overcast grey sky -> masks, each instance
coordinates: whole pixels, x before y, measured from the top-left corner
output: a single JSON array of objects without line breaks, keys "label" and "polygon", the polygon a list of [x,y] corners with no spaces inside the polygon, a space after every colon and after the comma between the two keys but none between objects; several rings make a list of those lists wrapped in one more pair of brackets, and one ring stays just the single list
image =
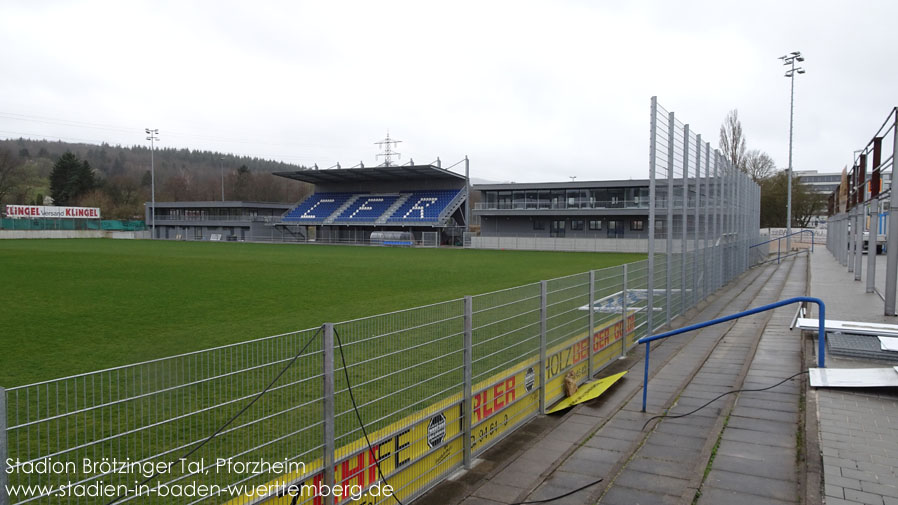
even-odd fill
[{"label": "overcast grey sky", "polygon": [[895,33],[898,1],[607,2],[573,1],[314,1],[170,2],[108,1],[58,2],[5,0],[0,7],[0,138],[30,137],[131,145],[145,143],[144,127],[160,128],[160,146],[217,150],[322,167],[375,163],[376,143],[388,132],[400,141],[401,162],[427,163],[439,156],[446,166],[469,155],[473,177],[521,182],[648,177],[649,97],[657,94],[660,102],[716,146],[719,126],[730,109],[738,108],[750,148],[765,150],[784,168],[788,157],[789,84],[778,56],[800,49],[807,73],[796,78],[794,169],[837,172],[869,139],[897,101],[898,71]]}]

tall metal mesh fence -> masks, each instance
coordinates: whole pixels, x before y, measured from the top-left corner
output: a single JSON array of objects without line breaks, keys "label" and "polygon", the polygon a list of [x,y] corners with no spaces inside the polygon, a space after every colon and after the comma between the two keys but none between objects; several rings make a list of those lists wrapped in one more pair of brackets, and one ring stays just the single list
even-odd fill
[{"label": "tall metal mesh fence", "polygon": [[751,252],[749,247],[759,239],[760,188],[744,173],[735,167],[717,150],[665,108],[653,97],[651,103],[650,164],[650,211],[649,216],[648,305],[654,308],[647,315],[649,328],[656,329],[693,307],[710,292],[724,285],[760,259],[759,252]]}]

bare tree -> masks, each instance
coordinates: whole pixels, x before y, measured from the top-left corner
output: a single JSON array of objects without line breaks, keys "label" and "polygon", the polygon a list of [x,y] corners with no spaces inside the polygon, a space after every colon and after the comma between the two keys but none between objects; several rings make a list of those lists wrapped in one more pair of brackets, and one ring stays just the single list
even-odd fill
[{"label": "bare tree", "polygon": [[719,147],[729,161],[740,170],[745,171],[746,141],[738,115],[738,110],[734,109],[728,113],[723,124],[720,129]]},{"label": "bare tree", "polygon": [[775,170],[775,164],[772,158],[766,153],[756,149],[745,152],[744,163],[744,171],[757,183],[771,176]]}]

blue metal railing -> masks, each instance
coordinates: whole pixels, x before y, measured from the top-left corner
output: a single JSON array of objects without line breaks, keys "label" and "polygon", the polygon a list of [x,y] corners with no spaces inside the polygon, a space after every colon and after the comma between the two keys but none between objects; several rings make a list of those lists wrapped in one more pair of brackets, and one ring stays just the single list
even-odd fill
[{"label": "blue metal railing", "polygon": [[777,256],[776,260],[779,265],[782,258],[794,255],[794,254],[788,251],[784,257],[781,253],[781,240],[796,235],[803,233],[809,233],[811,237],[811,253],[814,253],[815,241],[815,236],[813,231],[804,229],[791,233],[791,234],[767,240],[763,242],[749,246],[750,249],[776,241],[777,241]]},{"label": "blue metal railing", "polygon": [[727,316],[688,326],[656,335],[652,335],[638,339],[637,344],[646,344],[645,355],[645,367],[642,406],[642,412],[646,411],[650,350],[652,341],[666,338],[680,334],[763,312],[794,303],[808,302],[818,304],[818,368],[825,368],[825,304],[820,298],[802,296],[791,298],[744,311]]}]

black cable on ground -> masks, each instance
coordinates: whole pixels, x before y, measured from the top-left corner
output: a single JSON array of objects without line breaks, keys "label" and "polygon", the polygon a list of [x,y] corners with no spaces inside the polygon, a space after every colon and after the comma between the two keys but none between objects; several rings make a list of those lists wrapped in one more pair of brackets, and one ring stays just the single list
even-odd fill
[{"label": "black cable on ground", "polygon": [[[162,473],[166,473],[179,461],[185,460],[213,439],[244,413],[257,401],[273,387],[274,385],[306,350],[322,331],[323,325],[315,333],[274,378],[269,384],[238,412],[208,437],[189,451],[179,458],[167,464],[166,472],[161,472],[157,471],[136,486],[138,489]],[[105,505],[112,505],[120,500],[125,496],[119,495]]]},{"label": "black cable on ground", "polygon": [[603,479],[599,479],[574,490],[558,496],[551,498],[540,500],[526,501],[513,503],[509,505],[524,505],[544,503],[548,503],[566,497],[599,483],[603,481]]},{"label": "black cable on ground", "polygon": [[777,383],[767,387],[758,389],[742,389],[730,391],[719,395],[697,408],[689,412],[683,414],[673,415],[663,414],[654,416],[648,419],[643,426],[642,428],[643,432],[650,422],[656,419],[668,418],[673,419],[685,417],[693,414],[701,410],[717,400],[727,395],[742,392],[760,392],[770,390],[803,374],[809,373],[806,371],[802,371],[791,376]]}]

